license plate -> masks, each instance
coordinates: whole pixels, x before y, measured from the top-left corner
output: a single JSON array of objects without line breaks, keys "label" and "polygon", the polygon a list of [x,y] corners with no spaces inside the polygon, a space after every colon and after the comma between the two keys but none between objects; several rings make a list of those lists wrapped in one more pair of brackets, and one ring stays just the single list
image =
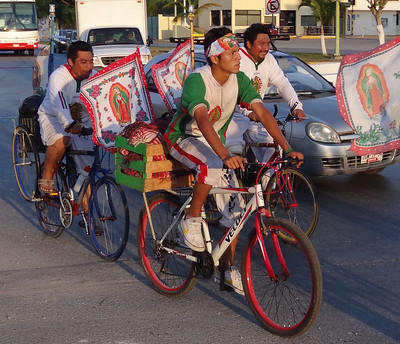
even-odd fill
[{"label": "license plate", "polygon": [[13,47],[19,47],[21,45],[17,44],[13,44]]},{"label": "license plate", "polygon": [[381,153],[379,154],[369,154],[362,156],[361,157],[361,162],[362,164],[367,163],[377,162],[382,161],[383,157],[383,154]]}]

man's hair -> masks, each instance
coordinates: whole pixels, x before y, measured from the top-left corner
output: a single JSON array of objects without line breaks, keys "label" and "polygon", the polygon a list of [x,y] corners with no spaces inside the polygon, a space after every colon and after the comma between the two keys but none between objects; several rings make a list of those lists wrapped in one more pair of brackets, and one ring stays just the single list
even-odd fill
[{"label": "man's hair", "polygon": [[[213,42],[217,40],[227,34],[232,33],[232,31],[226,27],[221,27],[219,28],[215,28],[210,30],[205,34],[204,43],[204,52],[206,52]],[[207,55],[206,57],[209,65],[213,64],[212,63],[209,57]]]},{"label": "man's hair", "polygon": [[84,41],[79,41],[79,40],[70,44],[70,45],[67,51],[67,59],[72,59],[74,62],[78,55],[78,51],[82,51],[91,52],[93,56],[93,51],[92,46],[88,43]]},{"label": "man's hair", "polygon": [[244,45],[246,48],[247,44],[246,44],[248,40],[252,45],[256,39],[258,34],[266,34],[270,35],[270,30],[266,24],[258,23],[254,23],[245,30],[243,34]]}]

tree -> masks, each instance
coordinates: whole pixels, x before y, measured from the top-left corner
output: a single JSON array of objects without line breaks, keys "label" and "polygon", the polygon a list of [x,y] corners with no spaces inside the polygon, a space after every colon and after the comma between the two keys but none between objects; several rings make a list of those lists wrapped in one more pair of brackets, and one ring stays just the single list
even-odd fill
[{"label": "tree", "polygon": [[58,28],[75,28],[76,24],[75,13],[75,0],[37,0],[36,2],[38,14],[38,18],[47,18],[49,15],[49,4],[55,4],[56,10],[55,15],[56,19],[55,21]]},{"label": "tree", "polygon": [[385,43],[385,37],[381,19],[382,12],[384,8],[388,1],[389,0],[366,0],[369,5],[368,6],[368,7],[375,18],[377,26],[377,30],[378,34],[379,42],[380,45],[384,43]]},{"label": "tree", "polygon": [[181,7],[184,11],[180,13],[173,19],[174,24],[175,23],[177,22],[179,18],[185,19],[189,17],[189,9],[193,4],[194,11],[193,15],[196,16],[200,14],[202,12],[211,8],[212,7],[220,7],[222,6],[216,3],[206,3],[200,6],[198,6],[198,1],[194,0],[195,1],[187,0],[186,6],[185,8],[184,4],[178,1],[170,2],[165,5],[164,8],[171,8],[175,6]]},{"label": "tree", "polygon": [[335,15],[335,1],[327,0],[302,0],[298,8],[303,6],[307,6],[311,8],[313,15],[316,20],[320,25],[320,31],[322,54],[327,55],[324,33],[324,25],[328,25],[331,24],[333,19]]},{"label": "tree", "polygon": [[147,12],[148,16],[157,16],[158,14],[171,15],[175,12],[174,11],[173,8],[170,8],[164,9],[164,6],[170,1],[168,0],[147,0]]}]

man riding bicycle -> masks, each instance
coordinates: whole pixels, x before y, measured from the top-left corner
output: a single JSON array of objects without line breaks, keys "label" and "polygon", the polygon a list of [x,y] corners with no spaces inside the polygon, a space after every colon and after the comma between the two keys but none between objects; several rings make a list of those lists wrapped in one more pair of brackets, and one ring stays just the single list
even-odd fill
[{"label": "man riding bicycle", "polygon": [[[240,168],[244,170],[244,158],[229,153],[224,144],[226,131],[235,109],[235,105],[239,102],[245,107],[252,110],[264,126],[277,141],[290,157],[302,159],[302,154],[291,150],[270,112],[264,108],[261,98],[252,85],[250,79],[239,70],[240,62],[239,45],[229,29],[223,27],[210,30],[205,37],[204,47],[208,65],[195,70],[185,81],[179,106],[169,125],[164,137],[170,149],[171,155],[188,167],[197,171],[192,201],[188,213],[179,225],[184,237],[185,244],[195,251],[203,252],[205,248],[201,227],[201,209],[212,186],[221,184],[224,165],[231,169]],[[231,245],[224,256],[225,282],[231,280],[240,281],[239,272],[231,270],[232,260],[235,245]],[[236,211],[230,212],[229,216],[232,224],[241,211],[240,204],[234,206]],[[239,292],[243,292],[242,286],[237,284],[233,286]]]},{"label": "man riding bicycle", "polygon": [[[38,110],[38,120],[40,124],[42,141],[47,146],[42,175],[42,177],[39,181],[39,188],[41,192],[48,194],[53,192],[57,192],[54,187],[53,174],[54,167],[62,158],[65,152],[66,147],[71,145],[73,149],[91,151],[93,150],[93,142],[91,136],[79,136],[83,127],[91,127],[91,121],[88,113],[84,105],[80,100],[80,90],[82,85],[86,82],[88,78],[95,74],[93,70],[93,51],[91,46],[87,42],[79,41],[75,41],[69,47],[67,53],[67,64],[61,66],[54,71],[50,76],[45,98]],[[92,165],[93,157],[86,155],[73,155],[78,174],[82,173],[83,169]],[[83,202],[82,205],[87,215],[88,209],[87,202]]]}]

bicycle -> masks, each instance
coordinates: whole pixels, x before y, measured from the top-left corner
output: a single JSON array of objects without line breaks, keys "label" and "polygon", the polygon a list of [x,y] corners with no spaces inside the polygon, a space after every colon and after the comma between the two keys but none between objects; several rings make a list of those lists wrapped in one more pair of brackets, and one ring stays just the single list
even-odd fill
[{"label": "bicycle", "polygon": [[[129,210],[126,197],[122,188],[110,175],[111,171],[102,167],[102,162],[105,155],[100,156],[99,146],[94,145],[94,151],[83,151],[67,149],[63,158],[56,166],[53,172],[54,185],[57,192],[43,195],[39,190],[38,181],[41,175],[40,157],[35,142],[35,136],[26,125],[18,125],[14,131],[12,141],[13,155],[12,153],[13,166],[18,188],[25,200],[35,203],[36,213],[41,227],[46,235],[55,238],[59,237],[73,222],[73,217],[81,215],[82,219],[81,223],[85,229],[87,235],[91,235],[97,253],[105,260],[112,261],[120,257],[126,246],[129,233]],[[77,176],[75,171],[70,171],[71,167],[72,155],[89,155],[94,156],[94,161],[75,199],[73,188]],[[89,213],[87,218],[80,207],[84,196],[90,186]],[[92,128],[82,128],[82,135],[92,135]]]},{"label": "bicycle", "polygon": [[[296,336],[306,331],[317,317],[322,299],[322,275],[318,257],[310,240],[296,225],[284,219],[272,217],[268,209],[260,180],[263,173],[275,163],[257,164],[259,170],[253,187],[212,188],[210,193],[248,194],[252,195],[245,208],[232,226],[213,248],[210,232],[203,212],[203,231],[206,249],[203,253],[194,252],[184,245],[178,226],[192,198],[191,188],[176,190],[162,191],[147,199],[144,193],[144,205],[140,213],[137,234],[138,254],[145,273],[152,286],[161,294],[171,297],[178,297],[186,294],[193,288],[199,275],[209,279],[213,275],[215,267],[219,266],[221,275],[220,290],[224,289],[223,267],[220,259],[232,241],[243,228],[250,215],[255,213],[255,228],[251,231],[242,254],[241,265],[242,282],[246,299],[254,315],[269,332],[285,337]],[[282,240],[282,233],[296,244],[288,244],[286,240]],[[188,196],[185,201],[181,200],[181,195]]]},{"label": "bicycle", "polygon": [[[304,231],[309,238],[315,231],[318,222],[319,212],[319,206],[315,189],[309,178],[290,163],[273,164],[272,171],[266,171],[268,183],[266,189],[268,209],[271,214],[276,217],[285,218],[294,223]],[[248,162],[257,162],[257,160],[250,147],[273,148],[273,153],[267,163],[276,163],[282,160],[282,150],[275,140],[271,143],[246,143],[244,154]],[[219,212],[213,196],[209,195],[206,202],[205,207],[207,218],[207,222],[211,225],[217,225],[223,214]],[[256,171],[247,168],[245,172],[239,170],[236,174],[240,185],[248,186],[253,184]],[[297,105],[295,103],[284,120],[276,119],[284,136],[287,134],[285,128],[287,123],[297,119],[294,113],[294,109]],[[275,109],[273,116],[276,118],[278,106],[274,105]]]}]

